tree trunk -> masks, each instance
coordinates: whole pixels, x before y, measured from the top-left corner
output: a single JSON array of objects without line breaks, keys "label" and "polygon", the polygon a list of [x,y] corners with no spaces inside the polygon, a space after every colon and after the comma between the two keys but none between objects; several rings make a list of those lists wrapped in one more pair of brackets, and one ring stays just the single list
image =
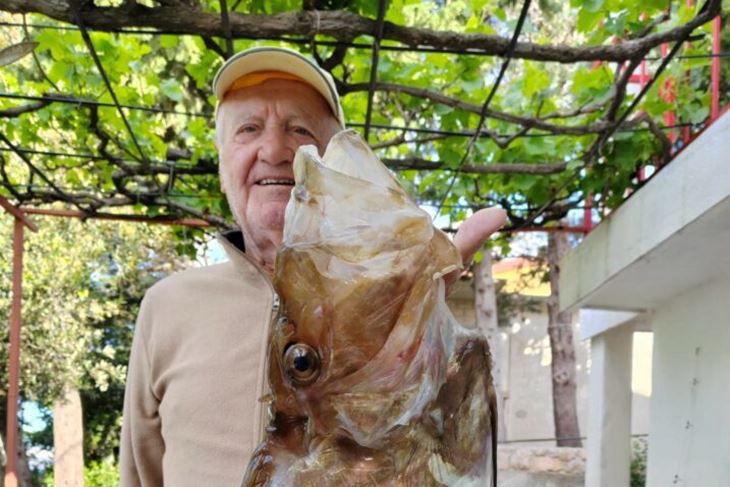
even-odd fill
[{"label": "tree trunk", "polygon": [[475,309],[476,313],[476,326],[487,338],[492,356],[492,375],[497,399],[498,427],[498,441],[504,441],[506,437],[506,431],[504,417],[504,383],[501,366],[502,362],[502,342],[498,326],[498,318],[495,287],[492,275],[492,264],[489,252],[485,251],[481,262],[474,264]]},{"label": "tree trunk", "polygon": [[55,402],[53,407],[54,465],[54,487],[84,487],[83,441],[83,429],[81,399],[77,388],[67,387],[63,396]]},{"label": "tree trunk", "polygon": [[558,446],[569,446],[578,447],[582,446],[577,415],[576,386],[576,363],[571,314],[559,311],[559,278],[560,272],[559,261],[564,256],[568,249],[566,233],[558,232],[549,234],[547,256],[550,274],[551,294],[547,301],[547,305],[549,317],[548,330],[552,355],[551,369],[552,373],[553,401],[555,432]]}]

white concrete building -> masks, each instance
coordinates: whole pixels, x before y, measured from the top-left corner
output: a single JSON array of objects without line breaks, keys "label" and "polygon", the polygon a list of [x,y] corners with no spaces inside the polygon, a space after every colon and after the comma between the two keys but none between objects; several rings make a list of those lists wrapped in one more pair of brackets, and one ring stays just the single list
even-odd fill
[{"label": "white concrete building", "polygon": [[654,337],[651,387],[647,487],[684,486],[730,487],[730,284],[730,113],[726,113],[707,129],[658,174],[599,225],[585,240],[562,260],[561,308],[581,310],[581,335],[591,343],[586,486],[616,487],[629,486],[632,333],[636,330],[652,330]]}]

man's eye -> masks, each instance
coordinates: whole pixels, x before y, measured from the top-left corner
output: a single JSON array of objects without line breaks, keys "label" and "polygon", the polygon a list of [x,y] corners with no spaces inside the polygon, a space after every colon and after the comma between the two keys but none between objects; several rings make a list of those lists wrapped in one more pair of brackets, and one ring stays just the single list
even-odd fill
[{"label": "man's eye", "polygon": [[303,127],[294,127],[293,130],[296,134],[309,137],[313,137],[313,135],[310,131]]},{"label": "man's eye", "polygon": [[236,133],[253,133],[257,130],[256,126],[250,125],[242,125],[244,126],[240,126],[237,130]]}]

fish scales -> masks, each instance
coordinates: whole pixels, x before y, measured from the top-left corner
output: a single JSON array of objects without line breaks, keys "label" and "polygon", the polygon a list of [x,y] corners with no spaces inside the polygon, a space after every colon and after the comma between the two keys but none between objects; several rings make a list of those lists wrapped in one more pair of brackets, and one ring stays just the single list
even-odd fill
[{"label": "fish scales", "polygon": [[243,483],[247,486],[387,486],[494,485],[496,474],[496,405],[488,343],[482,335],[459,325],[445,304],[443,275],[461,266],[460,254],[446,236],[432,225],[430,217],[413,202],[363,140],[353,131],[342,131],[332,139],[322,160],[312,145],[299,148],[294,161],[295,187],[286,210],[283,241],[277,255],[273,283],[282,303],[279,315],[269,328],[268,379],[271,393],[267,395],[270,420],[263,440],[251,458]]}]

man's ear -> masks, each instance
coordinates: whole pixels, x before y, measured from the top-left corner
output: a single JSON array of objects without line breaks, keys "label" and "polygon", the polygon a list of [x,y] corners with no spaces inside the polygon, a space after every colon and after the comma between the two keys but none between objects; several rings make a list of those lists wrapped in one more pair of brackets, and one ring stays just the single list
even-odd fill
[{"label": "man's ear", "polygon": [[[223,194],[226,194],[225,180],[224,179],[222,173],[221,175],[220,167],[219,169],[219,177],[220,189]],[[220,164],[220,159],[219,161],[219,166]]]},{"label": "man's ear", "polygon": [[223,104],[219,102],[219,105],[216,110],[214,114],[214,137],[213,142],[217,152],[220,154],[221,148],[220,140],[221,136],[221,131],[222,129],[220,125],[222,123],[220,119],[223,108]]}]

